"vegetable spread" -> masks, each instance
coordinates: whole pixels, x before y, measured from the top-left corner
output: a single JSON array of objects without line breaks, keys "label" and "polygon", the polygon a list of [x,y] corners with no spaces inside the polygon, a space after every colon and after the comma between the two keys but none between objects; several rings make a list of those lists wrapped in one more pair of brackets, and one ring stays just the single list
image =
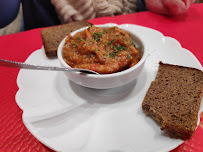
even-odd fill
[{"label": "vegetable spread", "polygon": [[68,35],[65,45],[64,44],[63,56],[67,64],[74,68],[78,68],[89,69],[97,72],[101,74],[109,74],[121,71],[129,68],[133,66],[138,63],[141,58],[140,49],[135,47],[135,45],[132,40],[129,33],[117,27],[116,26],[104,29],[95,26],[91,26],[83,31],[75,34],[74,36]]}]

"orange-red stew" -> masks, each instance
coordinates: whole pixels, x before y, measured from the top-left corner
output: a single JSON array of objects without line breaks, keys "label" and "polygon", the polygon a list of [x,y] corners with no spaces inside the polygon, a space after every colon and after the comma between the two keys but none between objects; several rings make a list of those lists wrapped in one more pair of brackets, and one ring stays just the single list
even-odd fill
[{"label": "orange-red stew", "polygon": [[110,28],[104,29],[94,26],[93,26],[86,29],[82,32],[77,32],[74,36],[68,35],[64,48],[63,52],[63,56],[68,65],[74,68],[80,68],[93,70],[101,74],[109,74],[121,71],[129,68],[133,66],[138,63],[141,58],[140,50],[136,48],[134,43],[133,43],[129,33],[115,26]]}]

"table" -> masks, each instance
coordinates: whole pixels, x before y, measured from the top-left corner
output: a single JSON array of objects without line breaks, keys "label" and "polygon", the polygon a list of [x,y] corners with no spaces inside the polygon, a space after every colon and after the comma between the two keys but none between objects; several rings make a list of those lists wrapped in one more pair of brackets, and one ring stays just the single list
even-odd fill
[{"label": "table", "polygon": [[[149,12],[144,12],[136,13],[125,15],[120,15],[113,17],[105,17],[89,20],[92,24],[115,23],[120,24],[127,23],[140,25],[151,28],[157,30],[161,32],[166,36],[172,37],[176,39],[181,43],[182,47],[187,49],[191,51],[203,65],[203,47],[202,43],[203,33],[203,4],[193,4],[186,13],[179,16],[173,17],[164,16],[156,14]],[[0,151],[30,151],[51,152],[51,150],[39,142],[35,137],[31,135],[25,127],[22,121],[22,112],[15,102],[15,95],[18,89],[16,82],[17,74],[18,76],[19,69],[15,69],[0,67],[0,128]],[[42,47],[42,42],[40,34],[41,28],[14,34],[0,37],[0,58],[24,62],[29,55],[34,51]],[[203,151],[203,146],[200,141],[203,141],[203,112],[201,115],[201,121],[199,126],[193,136],[191,140],[186,141],[181,145],[171,152],[190,151]]]}]

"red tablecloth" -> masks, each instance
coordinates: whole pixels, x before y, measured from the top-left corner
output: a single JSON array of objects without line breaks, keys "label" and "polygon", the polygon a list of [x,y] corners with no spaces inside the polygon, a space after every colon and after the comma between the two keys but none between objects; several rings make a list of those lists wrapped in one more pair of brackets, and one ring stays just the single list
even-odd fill
[{"label": "red tablecloth", "polygon": [[[127,23],[135,24],[144,26],[152,28],[157,30],[161,32],[166,36],[172,37],[176,39],[180,42],[183,47],[189,50],[197,57],[201,64],[203,64],[203,4],[194,4],[189,8],[188,12],[180,16],[174,17],[168,17],[151,13],[152,12],[144,12],[118,16],[114,17],[106,17],[90,20],[93,24],[114,23],[120,24]],[[15,151],[41,151],[39,152],[47,151],[45,152],[53,151],[48,148],[35,139],[28,131],[23,124],[22,119],[22,112],[17,105],[15,101],[15,95],[18,89],[16,82],[17,75],[19,70],[10,68],[0,67],[0,152]],[[25,61],[28,56],[34,51],[42,47],[42,42],[40,34],[40,29],[35,29],[28,31],[24,32],[0,37],[0,58],[8,59],[18,61]],[[185,141],[182,145],[171,151],[175,152],[184,151],[203,151],[203,144],[200,142],[203,141],[203,112],[200,124],[193,136],[191,140]]]}]

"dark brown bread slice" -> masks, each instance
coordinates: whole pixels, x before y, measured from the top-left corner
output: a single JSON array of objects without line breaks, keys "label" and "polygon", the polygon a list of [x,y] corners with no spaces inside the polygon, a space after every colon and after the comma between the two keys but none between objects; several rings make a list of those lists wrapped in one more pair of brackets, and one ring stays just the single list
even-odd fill
[{"label": "dark brown bread slice", "polygon": [[145,113],[151,116],[158,122],[161,124],[161,129],[166,131],[171,137],[176,138],[180,138],[184,140],[190,139],[194,132],[196,128],[198,119],[198,114],[203,93],[203,72],[197,69],[186,67],[178,66],[176,65],[164,64],[160,61],[158,72],[155,81],[152,82],[142,103],[142,108]]},{"label": "dark brown bread slice", "polygon": [[73,31],[74,31],[83,27],[89,26],[93,25],[92,24],[85,20],[84,21],[72,22],[73,23],[64,24],[52,27],[45,28],[41,30],[41,35],[43,43],[45,50],[46,55],[49,57],[56,57],[57,55],[57,50],[58,46],[63,39],[63,38],[69,34]]}]

